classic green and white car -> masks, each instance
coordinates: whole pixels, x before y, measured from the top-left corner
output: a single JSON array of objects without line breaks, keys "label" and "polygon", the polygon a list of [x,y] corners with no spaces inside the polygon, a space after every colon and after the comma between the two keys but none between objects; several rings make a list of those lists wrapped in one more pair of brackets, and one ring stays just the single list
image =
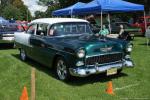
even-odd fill
[{"label": "classic green and white car", "polygon": [[103,38],[100,36],[95,35],[92,32],[88,21],[80,19],[70,18],[43,18],[41,19],[37,19],[31,22],[28,29],[24,32],[20,33],[15,33],[15,42],[16,46],[20,51],[20,56],[22,60],[24,60],[28,57],[40,63],[49,67],[54,67],[57,75],[60,80],[68,80],[71,76],[75,76],[84,77],[89,75],[94,74],[105,72],[109,75],[120,73],[123,68],[126,67],[133,67],[133,63],[130,57],[130,53],[132,50],[132,44],[126,41],[110,38]]}]

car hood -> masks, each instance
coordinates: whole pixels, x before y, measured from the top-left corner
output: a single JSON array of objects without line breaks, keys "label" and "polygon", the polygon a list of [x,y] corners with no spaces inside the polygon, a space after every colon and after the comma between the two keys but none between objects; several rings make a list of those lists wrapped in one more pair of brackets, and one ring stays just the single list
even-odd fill
[{"label": "car hood", "polygon": [[120,41],[116,39],[106,38],[102,38],[91,35],[85,35],[81,36],[76,36],[64,37],[54,38],[55,42],[54,44],[59,45],[60,43],[62,47],[72,49],[76,51],[81,48],[84,48],[88,54],[93,54],[91,55],[95,54],[100,53],[121,52],[123,49],[122,41]]}]

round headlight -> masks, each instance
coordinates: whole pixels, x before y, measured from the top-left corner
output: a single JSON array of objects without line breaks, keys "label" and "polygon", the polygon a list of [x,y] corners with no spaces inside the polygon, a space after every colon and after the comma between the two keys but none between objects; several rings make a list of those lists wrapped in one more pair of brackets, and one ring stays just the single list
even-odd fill
[{"label": "round headlight", "polygon": [[131,43],[127,48],[127,50],[126,48],[127,52],[131,52],[132,51],[132,47],[133,47]]},{"label": "round headlight", "polygon": [[83,58],[85,55],[85,50],[81,49],[77,52],[77,56],[80,58]]},{"label": "round headlight", "polygon": [[131,52],[132,50],[132,48],[127,48],[127,52]]}]

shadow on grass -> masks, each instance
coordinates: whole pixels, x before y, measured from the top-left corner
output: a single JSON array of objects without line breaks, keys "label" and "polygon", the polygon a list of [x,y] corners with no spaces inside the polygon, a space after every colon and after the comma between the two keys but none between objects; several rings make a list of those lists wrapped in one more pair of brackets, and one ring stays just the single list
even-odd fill
[{"label": "shadow on grass", "polygon": [[13,49],[14,45],[13,43],[0,43],[0,50],[9,49]]},{"label": "shadow on grass", "polygon": [[98,82],[103,83],[110,81],[114,79],[116,79],[120,77],[124,77],[129,76],[127,74],[123,73],[118,74],[109,76],[106,75],[106,73],[100,73],[102,74],[98,74],[87,76],[89,77],[79,78],[75,77],[72,81],[66,83],[70,84],[68,85],[78,86],[86,84],[93,84]]},{"label": "shadow on grass", "polygon": [[20,55],[18,54],[12,54],[12,56],[23,62],[24,62],[32,67],[33,67],[37,70],[41,71],[49,75],[49,76],[53,76],[51,77],[56,78],[54,71],[52,68],[49,68],[33,60],[28,58],[26,61],[22,61],[20,58]]},{"label": "shadow on grass", "polygon": [[[87,84],[93,84],[99,82],[103,83],[106,82],[110,81],[111,80],[116,79],[120,77],[124,77],[128,76],[127,74],[123,73],[118,74],[110,76],[106,76],[106,73],[103,73],[99,74],[91,75],[87,77],[81,77],[83,78],[79,77],[72,77],[72,79],[66,82],[65,83],[69,85],[75,86],[79,86]],[[40,64],[37,62],[30,59],[29,58],[26,62],[27,64],[31,66],[37,68],[35,69],[43,72],[56,79],[56,75],[55,74],[54,69],[51,69],[45,66]],[[15,54],[17,55],[11,55],[13,56],[20,60],[19,54]]]}]

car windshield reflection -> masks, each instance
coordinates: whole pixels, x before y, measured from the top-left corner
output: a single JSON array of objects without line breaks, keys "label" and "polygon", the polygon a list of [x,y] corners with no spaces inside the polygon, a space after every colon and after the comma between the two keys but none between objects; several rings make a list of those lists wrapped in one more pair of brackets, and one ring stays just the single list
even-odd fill
[{"label": "car windshield reflection", "polygon": [[79,22],[71,22],[67,23],[59,23],[52,25],[52,26],[49,31],[48,35],[51,36],[76,36],[86,34],[92,34],[92,32],[88,23],[85,23],[81,22],[83,23]]}]

